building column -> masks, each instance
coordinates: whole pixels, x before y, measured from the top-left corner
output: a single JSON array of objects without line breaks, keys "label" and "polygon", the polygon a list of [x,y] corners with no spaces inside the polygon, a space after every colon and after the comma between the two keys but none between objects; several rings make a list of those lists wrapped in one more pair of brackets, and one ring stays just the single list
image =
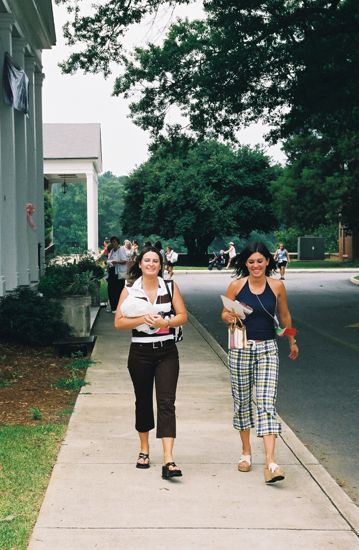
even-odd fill
[{"label": "building column", "polygon": [[45,266],[45,235],[44,212],[44,184],[43,161],[43,132],[42,109],[42,89],[44,74],[38,71],[39,72],[35,72],[35,121],[36,143],[36,178],[37,200],[37,240],[39,248],[40,258],[39,256],[40,270],[40,275],[44,272]]},{"label": "building column", "polygon": [[[27,192],[27,160],[26,129],[25,114],[14,110],[15,134],[15,151],[16,173],[16,208],[17,246],[17,259],[19,278],[19,285],[29,285],[30,281],[29,256],[29,251],[27,241],[27,219],[26,214]],[[13,57],[16,63],[23,69],[25,68],[25,49],[26,43],[24,39],[20,38],[13,38]]]},{"label": "building column", "polygon": [[87,238],[88,242],[87,245],[89,251],[97,253],[98,251],[98,183],[97,176],[96,172],[86,173],[87,187]]},{"label": "building column", "polygon": [[[17,219],[16,210],[16,191],[15,138],[14,109],[2,100],[0,102],[0,193],[0,223],[1,227],[0,234],[1,245],[0,270],[0,292],[2,295],[6,291],[12,290],[18,286],[17,248],[19,237],[16,231],[16,223]],[[12,55],[12,35],[13,17],[9,14],[0,14],[0,73],[2,76],[3,70],[5,51]]]},{"label": "building column", "polygon": [[37,185],[36,141],[35,110],[35,59],[31,55],[25,58],[25,68],[29,81],[29,115],[26,121],[27,143],[27,203],[31,203],[35,209],[33,218],[36,228],[32,228],[28,223],[27,230],[27,241],[29,253],[30,285],[39,282],[38,255],[38,240],[37,236],[39,216],[39,206],[37,203],[38,198],[37,193]]}]

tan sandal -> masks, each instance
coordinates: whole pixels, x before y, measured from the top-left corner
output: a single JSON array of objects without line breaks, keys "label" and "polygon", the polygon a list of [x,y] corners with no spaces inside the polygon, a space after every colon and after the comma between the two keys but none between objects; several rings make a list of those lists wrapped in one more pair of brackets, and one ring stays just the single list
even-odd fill
[{"label": "tan sandal", "polygon": [[251,469],[251,455],[246,455],[242,454],[240,457],[238,465],[238,471],[245,472],[249,472]]},{"label": "tan sandal", "polygon": [[265,482],[268,483],[272,483],[286,479],[285,478],[285,474],[283,469],[279,467],[276,463],[270,463],[268,466],[264,466],[264,474]]}]

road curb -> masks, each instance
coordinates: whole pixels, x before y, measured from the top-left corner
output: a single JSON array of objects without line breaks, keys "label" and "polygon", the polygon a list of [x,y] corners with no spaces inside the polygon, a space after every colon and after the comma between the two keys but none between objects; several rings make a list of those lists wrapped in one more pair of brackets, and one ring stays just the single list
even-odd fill
[{"label": "road curb", "polygon": [[[300,440],[281,417],[282,431],[281,437],[285,444],[297,458],[300,463],[321,489],[332,503],[353,531],[359,536],[359,509],[356,505],[334,479]],[[189,321],[207,342],[212,349],[227,368],[227,354],[215,339],[197,319],[190,312],[188,313]]]},{"label": "road curb", "polygon": [[359,280],[354,277],[356,276],[354,276],[350,278],[350,280],[353,284],[358,285],[359,285]]}]

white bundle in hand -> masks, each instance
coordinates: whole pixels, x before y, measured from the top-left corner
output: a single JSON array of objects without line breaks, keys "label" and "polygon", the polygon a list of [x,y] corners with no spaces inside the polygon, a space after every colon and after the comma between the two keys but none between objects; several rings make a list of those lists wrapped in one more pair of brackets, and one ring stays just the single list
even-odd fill
[{"label": "white bundle in hand", "polygon": [[[131,318],[149,314],[156,314],[157,312],[155,307],[151,303],[144,299],[136,296],[129,295],[120,306],[121,313],[125,317]],[[154,333],[159,329],[156,327],[151,327],[144,323],[137,326],[136,330],[150,334]]]}]

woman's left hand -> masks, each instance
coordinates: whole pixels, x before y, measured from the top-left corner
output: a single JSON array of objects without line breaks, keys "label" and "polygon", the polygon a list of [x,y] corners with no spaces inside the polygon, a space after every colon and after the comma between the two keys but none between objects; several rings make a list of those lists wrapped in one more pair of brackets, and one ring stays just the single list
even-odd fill
[{"label": "woman's left hand", "polygon": [[290,345],[290,351],[289,358],[293,360],[296,360],[298,357],[299,353],[299,349],[296,343],[294,343]]},{"label": "woman's left hand", "polygon": [[222,319],[225,323],[230,324],[235,323],[238,319],[238,315],[237,315],[233,312],[225,308],[224,307],[222,314]]},{"label": "woman's left hand", "polygon": [[168,325],[168,320],[163,318],[161,315],[155,314],[147,314],[144,318],[146,324],[153,327],[160,328],[166,328]]}]

